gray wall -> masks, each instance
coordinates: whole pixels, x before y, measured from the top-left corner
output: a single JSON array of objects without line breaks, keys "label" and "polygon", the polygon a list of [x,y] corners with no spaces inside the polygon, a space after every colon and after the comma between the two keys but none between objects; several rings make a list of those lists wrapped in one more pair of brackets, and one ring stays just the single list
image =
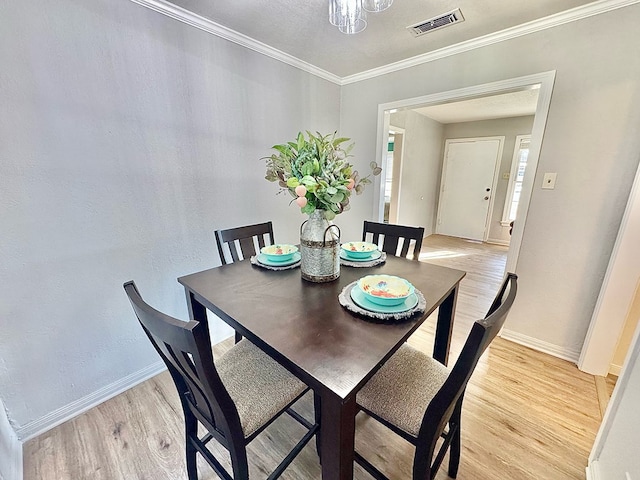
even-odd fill
[{"label": "gray wall", "polygon": [[452,139],[497,136],[505,136],[502,157],[500,164],[497,185],[494,191],[494,203],[490,221],[488,241],[510,242],[509,227],[501,227],[501,222],[509,181],[502,178],[502,174],[510,172],[515,144],[516,135],[526,135],[531,133],[534,116],[511,118],[449,124],[445,125],[444,134],[444,139]]},{"label": "gray wall", "polygon": [[392,125],[405,129],[400,186],[398,224],[425,227],[425,236],[432,234],[434,230],[439,183],[441,174],[443,125],[427,117],[411,111],[401,111],[390,115],[390,121]]},{"label": "gray wall", "polygon": [[[640,120],[640,57],[637,53],[640,4],[628,7],[378,77],[344,86],[342,91],[341,128],[349,131],[363,148],[362,156],[375,157],[377,108],[379,104],[553,70],[557,73],[517,269],[520,279],[519,296],[505,327],[524,337],[576,359],[587,330],[640,156],[640,137],[636,134]],[[540,190],[543,172],[558,172],[555,190]],[[373,194],[369,190],[368,212],[362,212],[374,217]]]},{"label": "gray wall", "polygon": [[0,151],[1,283],[0,304],[0,395],[18,432],[43,418],[159,361],[137,323],[121,285],[133,278],[148,301],[167,313],[187,319],[184,293],[176,280],[178,276],[219,265],[212,230],[272,219],[278,241],[296,241],[302,216],[264,177],[264,157],[272,145],[293,139],[301,128],[329,132],[339,128],[340,90],[338,86],[124,0],[62,0],[54,2],[29,1],[0,3]]}]

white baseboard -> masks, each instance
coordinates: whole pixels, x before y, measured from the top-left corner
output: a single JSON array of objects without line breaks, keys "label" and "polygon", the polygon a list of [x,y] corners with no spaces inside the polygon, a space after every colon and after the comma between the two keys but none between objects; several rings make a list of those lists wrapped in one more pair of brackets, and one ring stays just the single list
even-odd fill
[{"label": "white baseboard", "polygon": [[0,480],[23,480],[23,465],[22,442],[20,442],[10,423],[3,405],[0,400]]},{"label": "white baseboard", "polygon": [[112,383],[90,394],[60,408],[34,421],[28,423],[20,427],[16,431],[17,437],[21,442],[25,442],[77,416],[109,399],[166,370],[166,366],[161,360],[153,364]]},{"label": "white baseboard", "polygon": [[493,239],[489,238],[484,242],[486,243],[499,245],[508,246],[510,245],[510,242],[507,240],[497,239]]},{"label": "white baseboard", "polygon": [[500,337],[533,349],[577,364],[580,355],[580,351],[572,350],[542,341],[538,339],[521,334],[517,332],[504,329],[500,332]]},{"label": "white baseboard", "polygon": [[600,478],[598,466],[598,462],[596,461],[592,461],[590,462],[589,462],[586,468],[586,480],[599,480]]},{"label": "white baseboard", "polygon": [[619,377],[622,369],[622,366],[620,365],[616,365],[612,363],[610,366],[609,371],[608,373],[615,376]]}]

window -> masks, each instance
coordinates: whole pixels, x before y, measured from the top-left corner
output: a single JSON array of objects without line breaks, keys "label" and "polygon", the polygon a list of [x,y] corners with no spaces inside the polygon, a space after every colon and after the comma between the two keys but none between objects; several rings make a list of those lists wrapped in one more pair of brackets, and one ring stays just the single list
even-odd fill
[{"label": "window", "polygon": [[508,188],[503,212],[502,225],[507,227],[510,222],[516,219],[517,210],[522,189],[522,185],[528,157],[531,138],[531,135],[521,135],[516,137],[514,152],[509,177],[510,182]]}]

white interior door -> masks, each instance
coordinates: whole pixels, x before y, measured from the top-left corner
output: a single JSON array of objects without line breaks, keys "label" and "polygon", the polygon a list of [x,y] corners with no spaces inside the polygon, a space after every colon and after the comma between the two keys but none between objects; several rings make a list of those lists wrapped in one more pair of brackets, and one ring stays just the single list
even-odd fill
[{"label": "white interior door", "polygon": [[493,195],[496,168],[502,149],[502,138],[492,137],[488,138],[451,140],[446,141],[439,203],[438,208],[437,233],[445,235],[483,241],[485,237]]}]

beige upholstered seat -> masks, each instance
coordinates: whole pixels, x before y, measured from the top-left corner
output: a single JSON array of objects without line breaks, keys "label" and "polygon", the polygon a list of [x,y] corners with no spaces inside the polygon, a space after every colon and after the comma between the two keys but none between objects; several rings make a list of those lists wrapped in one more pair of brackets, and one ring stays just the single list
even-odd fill
[{"label": "beige upholstered seat", "polygon": [[245,437],[249,437],[253,433],[268,422],[307,389],[306,385],[290,373],[261,350],[246,339],[243,339],[215,362],[218,373],[229,394],[234,402],[238,412]]},{"label": "beige upholstered seat", "polygon": [[449,374],[449,370],[439,362],[408,345],[404,343],[399,349],[357,394],[357,403],[368,410],[413,436],[417,437],[427,406],[444,383]]}]

